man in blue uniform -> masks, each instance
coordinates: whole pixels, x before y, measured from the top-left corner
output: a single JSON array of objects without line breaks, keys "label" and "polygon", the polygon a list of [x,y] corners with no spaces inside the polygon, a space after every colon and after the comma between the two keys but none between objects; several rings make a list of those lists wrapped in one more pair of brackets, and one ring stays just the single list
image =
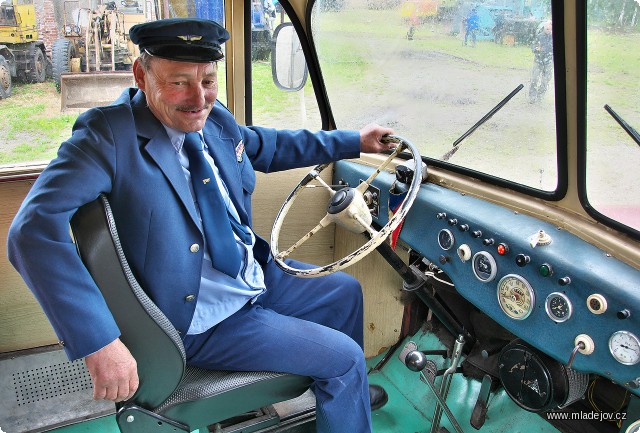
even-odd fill
[{"label": "man in blue uniform", "polygon": [[[251,197],[256,181],[254,169],[269,172],[359,156],[359,152],[379,152],[390,148],[379,139],[393,130],[371,124],[358,131],[281,131],[267,128],[239,126],[227,110],[217,100],[217,61],[223,57],[221,47],[230,35],[214,21],[195,19],[170,19],[133,26],[129,35],[142,51],[133,68],[138,89],[127,89],[112,105],[89,110],[78,117],[71,137],[61,145],[58,155],[37,179],[11,226],[8,243],[9,258],[41,304],[71,359],[84,357],[94,383],[94,398],[121,401],[130,398],[139,386],[135,360],[119,338],[119,331],[100,293],[78,257],[68,231],[68,221],[79,207],[106,193],[112,207],[122,246],[134,274],[144,289],[182,335],[189,364],[211,369],[270,370],[312,376],[317,403],[317,430],[323,432],[369,432],[371,428],[370,406],[379,406],[387,400],[383,389],[368,387],[363,350],[362,295],[359,283],[342,272],[313,280],[293,278],[277,268],[269,256],[268,244],[251,231]],[[215,188],[202,192],[203,186]],[[215,196],[214,206],[207,204]]]}]

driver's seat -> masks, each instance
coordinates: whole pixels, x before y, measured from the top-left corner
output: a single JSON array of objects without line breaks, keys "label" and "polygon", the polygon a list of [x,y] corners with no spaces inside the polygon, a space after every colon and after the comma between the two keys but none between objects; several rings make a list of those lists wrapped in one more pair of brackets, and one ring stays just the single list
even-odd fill
[{"label": "driver's seat", "polygon": [[119,405],[116,417],[121,433],[174,432],[179,431],[190,432],[264,406],[297,397],[305,392],[312,381],[308,377],[272,372],[238,372],[205,370],[186,365],[184,348],[178,332],[159,309],[146,295],[134,277],[123,254],[112,213],[106,197],[102,195],[96,200],[81,207],[71,220],[71,227],[80,257],[100,289],[121,331],[121,339],[137,361],[140,386],[133,398]]}]

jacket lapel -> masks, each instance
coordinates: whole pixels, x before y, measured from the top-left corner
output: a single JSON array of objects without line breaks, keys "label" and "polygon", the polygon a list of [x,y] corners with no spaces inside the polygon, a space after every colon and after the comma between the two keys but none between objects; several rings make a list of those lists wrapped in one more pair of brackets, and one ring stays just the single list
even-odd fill
[{"label": "jacket lapel", "polygon": [[243,203],[242,179],[239,164],[236,158],[235,149],[236,144],[232,134],[223,135],[224,131],[222,126],[211,118],[209,118],[203,130],[203,135],[206,143],[223,180],[226,186],[232,201],[238,212],[242,221],[247,222],[248,218]]},{"label": "jacket lapel", "polygon": [[199,226],[199,222],[194,203],[189,191],[189,187],[181,166],[176,155],[175,150],[163,126],[147,107],[146,100],[142,91],[138,91],[132,101],[132,108],[137,128],[138,137],[144,149],[159,167],[184,205],[195,224]]}]

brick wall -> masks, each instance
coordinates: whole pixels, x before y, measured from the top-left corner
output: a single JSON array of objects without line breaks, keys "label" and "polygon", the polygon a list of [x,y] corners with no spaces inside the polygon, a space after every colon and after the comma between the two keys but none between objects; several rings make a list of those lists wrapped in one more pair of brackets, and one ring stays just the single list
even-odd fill
[{"label": "brick wall", "polygon": [[59,30],[60,26],[57,21],[55,8],[53,0],[34,0],[34,5],[36,12],[36,16],[40,40],[44,41],[47,54],[50,55],[54,43],[59,37]]}]

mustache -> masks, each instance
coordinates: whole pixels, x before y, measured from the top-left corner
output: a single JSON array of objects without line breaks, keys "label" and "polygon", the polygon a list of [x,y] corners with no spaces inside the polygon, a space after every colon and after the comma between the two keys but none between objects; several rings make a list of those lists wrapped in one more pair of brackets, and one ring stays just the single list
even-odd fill
[{"label": "mustache", "polygon": [[207,110],[211,108],[212,104],[208,103],[207,103],[202,106],[177,106],[176,109],[180,111],[194,111]]}]

